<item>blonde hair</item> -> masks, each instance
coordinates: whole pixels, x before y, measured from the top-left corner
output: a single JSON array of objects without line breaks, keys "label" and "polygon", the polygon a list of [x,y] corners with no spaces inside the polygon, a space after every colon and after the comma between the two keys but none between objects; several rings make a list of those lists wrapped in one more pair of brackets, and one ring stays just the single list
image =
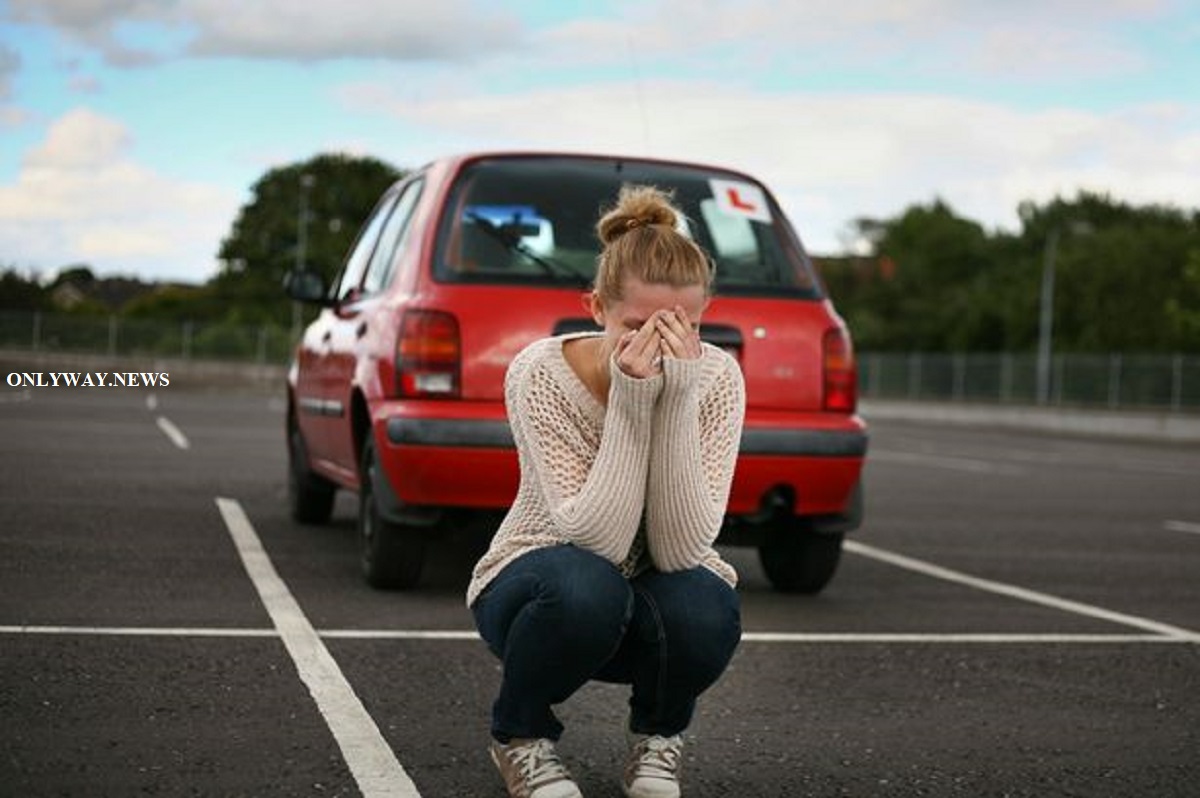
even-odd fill
[{"label": "blonde hair", "polygon": [[621,299],[625,278],[631,275],[649,284],[666,284],[676,287],[703,284],[706,295],[710,293],[713,277],[713,265],[709,257],[699,245],[676,229],[677,222],[683,218],[682,213],[673,205],[671,195],[653,186],[626,186],[622,187],[615,206],[605,212],[597,224],[597,233],[603,247],[599,256],[594,288],[601,300],[607,303]]}]

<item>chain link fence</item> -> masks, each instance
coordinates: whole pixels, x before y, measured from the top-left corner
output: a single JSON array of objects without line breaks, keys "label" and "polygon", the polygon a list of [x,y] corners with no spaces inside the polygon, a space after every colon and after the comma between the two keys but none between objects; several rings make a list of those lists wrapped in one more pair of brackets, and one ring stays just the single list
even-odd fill
[{"label": "chain link fence", "polygon": [[[169,322],[47,313],[0,312],[0,349],[28,352],[222,361],[284,366],[290,358],[293,344],[290,330],[276,326],[246,326],[223,323]],[[860,391],[863,398],[875,400],[940,401],[987,404],[1037,405],[1037,356],[1032,353],[865,353],[859,354]],[[1200,354],[1058,354],[1052,360],[1047,404],[1051,406],[1120,409],[1149,409],[1200,413]]]},{"label": "chain link fence", "polygon": [[[864,353],[859,355],[861,396],[868,399],[1032,405],[1038,404],[1037,358],[1035,354],[991,353]],[[1178,413],[1200,411],[1200,355],[1115,353],[1109,354],[1058,354],[1052,358],[1046,406],[1162,410]]]},{"label": "chain link fence", "polygon": [[292,337],[287,329],[270,325],[252,326],[223,323],[200,324],[188,321],[177,323],[149,320],[125,319],[116,316],[100,317],[48,313],[0,312],[0,348],[24,352],[97,355],[109,357],[150,357],[189,360],[228,361],[269,365],[286,365],[292,350]]}]

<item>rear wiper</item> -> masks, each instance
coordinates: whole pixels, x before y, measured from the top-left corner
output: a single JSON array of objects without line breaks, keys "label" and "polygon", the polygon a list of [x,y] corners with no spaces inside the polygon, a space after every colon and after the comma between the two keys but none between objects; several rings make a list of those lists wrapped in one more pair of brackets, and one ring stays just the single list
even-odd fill
[{"label": "rear wiper", "polygon": [[501,226],[478,214],[469,212],[464,215],[476,224],[478,228],[513,252],[524,257],[540,267],[548,275],[557,279],[567,278],[582,285],[588,285],[592,282],[590,277],[577,271],[565,264],[540,255],[534,252],[516,236],[506,232]]}]

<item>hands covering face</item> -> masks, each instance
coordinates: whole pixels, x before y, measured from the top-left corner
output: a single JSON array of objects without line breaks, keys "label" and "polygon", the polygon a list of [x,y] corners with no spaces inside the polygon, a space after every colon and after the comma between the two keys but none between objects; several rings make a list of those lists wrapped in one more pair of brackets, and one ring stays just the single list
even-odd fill
[{"label": "hands covering face", "polygon": [[637,378],[651,377],[661,372],[663,358],[692,359],[700,358],[702,351],[700,337],[681,305],[674,308],[656,311],[639,329],[627,332],[619,339],[616,351],[617,365],[627,375]]}]

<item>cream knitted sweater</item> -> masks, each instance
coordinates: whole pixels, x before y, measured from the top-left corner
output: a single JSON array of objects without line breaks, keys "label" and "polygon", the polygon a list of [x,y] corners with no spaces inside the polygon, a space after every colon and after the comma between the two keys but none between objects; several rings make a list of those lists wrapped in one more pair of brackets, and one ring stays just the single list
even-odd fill
[{"label": "cream knitted sweater", "polygon": [[610,361],[611,384],[606,407],[593,396],[563,356],[563,342],[580,335],[546,338],[529,345],[510,363],[505,382],[506,409],[520,461],[520,482],[516,499],[494,536],[488,552],[476,563],[466,596],[468,606],[508,563],[530,550],[570,543],[598,554],[618,566],[626,565],[643,519],[646,551],[653,566],[662,571],[684,570],[701,564],[734,585],[737,572],[714,551],[713,543],[721,527],[737,455],[745,406],[744,384],[737,361],[718,348],[705,344],[700,359],[665,359],[662,374],[646,379],[631,378]]}]

